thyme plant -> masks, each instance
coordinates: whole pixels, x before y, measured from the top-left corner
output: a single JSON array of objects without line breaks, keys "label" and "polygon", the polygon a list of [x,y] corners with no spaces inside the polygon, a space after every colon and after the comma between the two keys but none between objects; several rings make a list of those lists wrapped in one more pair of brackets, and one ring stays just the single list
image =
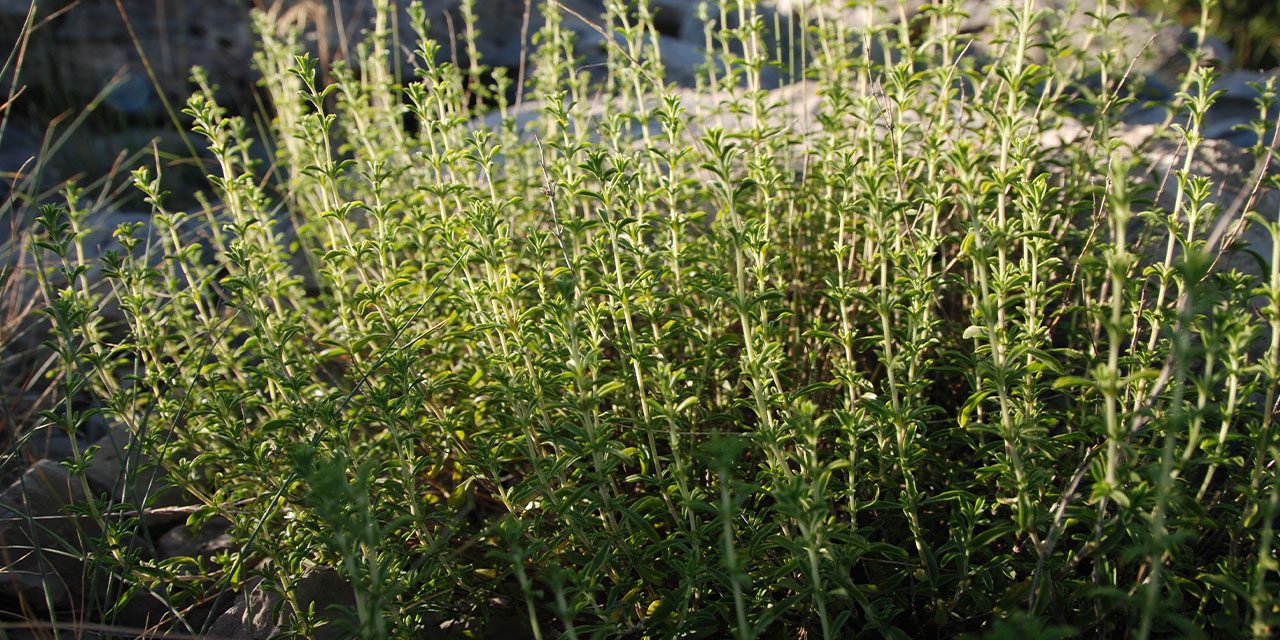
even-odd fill
[{"label": "thyme plant", "polygon": [[[85,510],[102,528],[92,553],[126,594],[163,601],[163,623],[194,634],[210,628],[200,606],[212,596],[225,603],[254,578],[293,605],[296,585],[319,567],[336,568],[355,596],[342,622],[356,638],[416,637],[444,622],[517,618],[532,637],[910,637],[956,635],[1269,637],[1280,622],[1274,521],[1280,508],[1275,417],[1280,361],[1280,214],[1254,192],[1275,187],[1272,140],[1259,140],[1248,206],[1228,207],[1194,162],[1204,147],[1203,117],[1214,100],[1212,69],[1193,60],[1166,125],[1135,145],[1120,117],[1133,99],[1134,61],[1114,55],[1129,9],[1123,1],[1091,4],[1081,33],[1031,0],[1001,1],[989,40],[961,32],[961,2],[941,0],[910,16],[900,3],[853,2],[869,19],[852,29],[828,1],[776,19],[753,0],[705,6],[707,64],[693,93],[667,85],[649,2],[606,2],[607,71],[593,76],[577,66],[566,7],[548,0],[515,106],[505,101],[510,78],[482,66],[471,2],[457,34],[465,62],[445,62],[419,4],[409,10],[420,39],[409,61],[392,45],[384,18],[325,85],[297,39],[261,23],[258,63],[272,115],[259,129],[223,111],[203,77],[185,112],[208,144],[210,183],[205,211],[170,211],[151,166],[133,174],[155,212],[153,225],[116,230],[125,250],[95,265],[77,260],[79,199],[45,212],[40,246],[58,259],[44,266],[63,405],[46,418],[74,433],[88,406],[132,432],[163,480],[199,503],[188,524],[226,517],[236,548],[212,558],[166,558],[132,552],[110,496]],[[1169,208],[1145,178],[1147,144],[1178,147]],[[306,637],[325,617],[295,606],[284,624]],[[1224,256],[1254,250],[1264,268],[1240,272]],[[1271,246],[1242,247],[1247,226],[1270,234]],[[112,300],[124,318],[115,327],[94,318]],[[1263,133],[1275,86],[1266,86],[1255,130]],[[1067,145],[1052,144],[1053,134],[1073,126],[1085,132]],[[105,291],[83,276],[101,266]]]}]

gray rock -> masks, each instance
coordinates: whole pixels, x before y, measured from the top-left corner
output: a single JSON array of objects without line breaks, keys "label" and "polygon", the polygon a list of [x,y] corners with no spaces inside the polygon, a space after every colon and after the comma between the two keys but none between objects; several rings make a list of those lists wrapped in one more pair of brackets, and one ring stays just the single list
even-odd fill
[{"label": "gray rock", "polygon": [[63,430],[50,424],[46,423],[38,427],[25,438],[23,449],[23,459],[32,459],[36,460],[47,458],[57,461],[67,460],[72,457],[75,450],[70,435]]},{"label": "gray rock", "polygon": [[[124,257],[129,255],[114,232],[122,225],[142,225],[135,231],[134,236],[143,240],[133,254],[139,258],[147,250],[149,237],[154,242],[158,232],[149,212],[104,209],[86,216],[83,227],[89,231],[82,243],[84,259],[91,268],[84,274],[90,292],[105,294],[110,293],[103,272],[102,258],[112,251]],[[98,315],[107,325],[122,325],[125,318],[114,295],[107,295],[100,301]],[[162,259],[157,246],[152,248],[146,259],[149,266],[157,266]]]},{"label": "gray rock", "polygon": [[157,542],[159,559],[166,559],[180,557],[197,558],[201,557],[208,558],[218,553],[232,549],[235,543],[229,532],[231,524],[225,517],[217,516],[206,522],[195,532],[185,524],[176,526],[162,534]]},{"label": "gray rock", "polygon": [[[75,103],[84,103],[114,80],[115,88],[105,97],[104,105],[118,112],[165,120],[164,98],[179,109],[194,87],[189,83],[192,66],[206,68],[211,83],[220,87],[219,100],[248,112],[255,110],[253,91],[256,76],[252,62],[256,40],[250,8],[258,4],[249,0],[121,0],[78,0],[51,0],[40,4],[40,17],[56,16],[33,36],[24,78],[36,92]],[[376,0],[354,0],[338,3],[303,0],[281,0],[265,4],[270,22],[281,34],[298,27],[304,46],[318,59],[321,73],[327,75],[335,61],[353,58],[364,32],[374,27]],[[520,36],[525,0],[477,0],[475,9],[478,50],[485,65],[514,68],[519,66],[523,41]],[[430,36],[441,44],[441,57],[466,61],[459,37],[450,37],[450,28],[463,29],[458,0],[432,0],[425,3]],[[399,59],[417,43],[407,12],[407,2],[401,2],[391,35],[405,48],[390,52]],[[20,15],[14,0],[0,7],[0,28],[0,40],[16,41],[26,2]],[[575,0],[567,4],[587,17],[599,17],[603,4],[595,0]],[[543,24],[536,2],[526,36],[531,38]]]},{"label": "gray rock", "polygon": [[[27,191],[29,183],[28,178],[34,174],[37,169],[37,159],[40,154],[41,141],[39,135],[22,127],[11,124],[0,137],[0,204],[20,193]],[[3,242],[9,231],[5,228],[0,234],[0,242]],[[0,222],[8,222],[8,213],[0,216]]]},{"label": "gray rock", "polygon": [[[78,427],[75,439],[59,426],[51,424],[39,417],[37,411],[51,408],[47,405],[42,406],[38,404],[41,400],[41,395],[36,393],[25,393],[18,399],[22,406],[13,408],[11,416],[18,419],[13,423],[17,428],[11,436],[20,441],[22,445],[18,459],[24,465],[33,463],[43,458],[47,458],[59,462],[71,459],[77,451],[83,452],[107,431],[104,419],[99,415],[91,416]],[[23,427],[33,425],[28,433]]]},{"label": "gray rock", "polygon": [[[117,78],[117,87],[106,97],[105,104],[121,113],[164,117],[163,97],[179,107],[186,98],[190,69],[194,64],[210,68],[212,77],[224,87],[226,100],[252,105],[248,92],[252,87],[251,57],[254,43],[249,25],[247,4],[233,0],[213,0],[205,2],[126,0],[121,3],[124,16],[114,0],[85,0],[54,18],[32,38],[33,55],[26,77],[46,91],[53,89],[80,99],[102,90],[111,78]],[[51,15],[70,4],[65,0],[41,3],[42,17]],[[160,91],[153,84],[138,52],[139,47],[148,60]]]},{"label": "gray rock", "polygon": [[35,0],[0,0],[0,16],[24,18]]},{"label": "gray rock", "polygon": [[[89,268],[83,275],[84,283],[90,292],[104,296],[98,301],[96,317],[102,321],[102,328],[117,332],[124,331],[125,317],[111,288],[105,279],[103,258],[113,252],[126,260],[130,258],[146,262],[149,267],[159,267],[164,260],[161,232],[166,232],[155,223],[152,213],[138,210],[104,208],[84,216],[80,227],[85,231],[78,251],[73,249],[72,258],[82,257]],[[37,262],[28,247],[11,247],[0,243],[0,264],[12,259],[16,269],[15,276],[9,285],[23,287],[32,292],[40,291],[31,270],[36,268]],[[205,250],[199,256],[207,266],[214,258],[207,237],[210,233],[207,221],[199,214],[192,214],[178,227],[178,233],[187,244],[199,242]],[[138,246],[130,254],[115,233],[123,225],[135,226],[133,237],[139,240]],[[66,286],[66,282],[56,270],[49,275],[50,286],[55,289]],[[43,257],[44,265],[50,268],[60,263],[52,252],[46,252]],[[38,333],[26,341],[29,347],[37,347],[47,336]],[[94,434],[91,438],[102,437],[104,430]],[[82,206],[92,206],[91,202]]]},{"label": "gray rock", "polygon": [[91,486],[97,491],[106,492],[112,501],[143,507],[147,526],[161,526],[181,520],[185,514],[156,512],[154,510],[185,505],[190,502],[184,492],[167,484],[163,470],[151,464],[150,460],[140,449],[137,439],[124,427],[117,427],[93,444],[98,448],[85,475]]},{"label": "gray rock", "polygon": [[[1196,238],[1210,240],[1209,250],[1223,253],[1216,268],[1220,271],[1235,269],[1247,274],[1257,276],[1263,275],[1263,265],[1242,249],[1250,249],[1269,259],[1273,242],[1269,233],[1259,225],[1243,219],[1243,213],[1256,184],[1251,181],[1256,165],[1254,155],[1225,140],[1206,140],[1197,150],[1192,159],[1190,174],[1194,176],[1209,177],[1212,188],[1208,201],[1219,208],[1216,217],[1197,221]],[[1175,205],[1177,184],[1172,172],[1182,168],[1186,157],[1186,149],[1169,140],[1156,140],[1143,149],[1142,155],[1149,165],[1149,183],[1154,186],[1167,185],[1157,192],[1156,205],[1170,213]],[[1263,185],[1254,197],[1252,208],[1268,218],[1273,217],[1280,199],[1276,191]],[[1157,225],[1151,229],[1147,249],[1162,258],[1167,241],[1167,232]],[[1144,128],[1138,128],[1138,135],[1142,135]]]},{"label": "gray rock", "polygon": [[[1058,26],[1074,34],[1071,43],[1095,57],[1105,52],[1117,54],[1122,65],[1134,60],[1134,71],[1165,87],[1176,86],[1190,63],[1184,49],[1195,48],[1196,38],[1189,29],[1169,21],[1158,23],[1154,16],[1135,11],[1129,18],[1113,23],[1108,39],[1090,38],[1084,30],[1096,22],[1083,12],[1094,8],[1092,0],[1036,0],[1035,9],[1049,12],[1036,28],[1027,55],[1033,62],[1044,63],[1044,35]],[[821,15],[828,19],[837,19],[857,37],[861,29],[872,26],[879,28],[899,24],[904,17],[909,21],[931,3],[924,0],[882,0],[850,6],[837,2],[816,8],[810,0],[764,0],[757,8],[763,19],[766,50],[798,51],[798,43],[792,41],[806,19],[812,26]],[[967,16],[959,18],[956,27],[969,45],[968,55],[983,59],[989,56],[991,33],[1004,17],[1008,0],[965,0],[959,7]],[[658,0],[656,6],[672,20],[678,20],[680,26],[670,31],[695,47],[702,47],[705,41],[704,30],[707,23],[719,26],[719,10],[715,1],[710,4],[705,22],[699,15],[698,2],[693,0]],[[1202,58],[1217,71],[1230,71],[1231,51],[1222,41],[1208,36],[1201,46]],[[738,26],[735,11],[727,15],[729,28]],[[874,50],[872,56],[878,60],[883,53]],[[773,33],[775,24],[779,25],[779,33]],[[771,80],[765,86],[776,86]]]},{"label": "gray rock", "polygon": [[[1089,37],[1085,30],[1097,21],[1084,13],[1098,9],[1094,0],[1036,0],[1034,10],[1048,10],[1048,18],[1038,25],[1035,36],[1039,37],[1054,26],[1062,26],[1075,35],[1073,44],[1095,55],[1105,52],[1115,53],[1126,63],[1136,59],[1135,70],[1140,73],[1152,73],[1173,86],[1186,68],[1187,58],[1180,49],[1194,47],[1195,37],[1188,28],[1169,22],[1158,24],[1154,16],[1138,11],[1131,11],[1131,18],[1114,22],[1107,40]],[[1005,17],[1004,8],[1010,4],[1007,0],[965,0],[959,8],[968,16],[961,19],[957,29],[962,33],[972,35],[979,41]],[[842,9],[841,14],[847,25],[856,30],[872,22],[897,23],[900,19],[898,0],[879,0],[873,10],[863,7]],[[1220,69],[1226,68],[1231,59],[1230,51],[1220,40],[1210,37],[1205,40],[1202,50],[1208,59]],[[911,0],[901,3],[908,20],[930,3],[920,0]],[[799,2],[779,3],[779,7],[795,7]],[[1034,57],[1043,54],[1033,47],[1028,54]],[[1020,9],[1021,1],[1012,4]]]},{"label": "gray rock", "polygon": [[[239,640],[263,639],[284,631],[286,622],[292,615],[293,609],[287,602],[277,611],[282,599],[279,594],[263,589],[259,580],[255,580],[237,598],[231,608],[216,620],[209,630],[209,636]],[[294,588],[294,598],[304,610],[314,607],[316,614],[327,623],[318,629],[312,637],[316,640],[335,640],[351,636],[338,623],[346,618],[330,607],[355,607],[355,597],[351,585],[332,568],[319,568],[305,575]]]},{"label": "gray rock", "polygon": [[[1254,173],[1257,162],[1252,153],[1224,139],[1206,139],[1196,150],[1190,166],[1190,175],[1209,178],[1211,188],[1208,203],[1218,207],[1213,218],[1197,220],[1195,234],[1196,240],[1209,240],[1208,250],[1221,254],[1215,267],[1217,271],[1237,270],[1244,274],[1259,276],[1264,274],[1265,264],[1260,264],[1246,249],[1270,258],[1273,242],[1269,233],[1260,226],[1244,219],[1245,208],[1253,195],[1252,209],[1271,217],[1280,205],[1280,193],[1263,185],[1254,193]],[[1139,153],[1141,166],[1134,174],[1134,188],[1146,188],[1156,208],[1166,213],[1172,213],[1177,199],[1177,181],[1174,172],[1182,169],[1188,154],[1184,144],[1157,136],[1157,128],[1151,125],[1118,125],[1113,133],[1122,143],[1121,154]],[[1168,235],[1165,227],[1135,218],[1130,242],[1151,261],[1164,260]],[[1077,141],[1085,134],[1085,128],[1078,123],[1070,123],[1042,137],[1041,144],[1044,148],[1064,147]],[[1273,160],[1271,172],[1278,170]]]},{"label": "gray rock", "polygon": [[[120,429],[105,436],[94,444],[99,448],[83,478],[72,477],[65,466],[50,458],[41,458],[0,495],[0,593],[21,599],[37,609],[62,607],[90,592],[87,585],[95,582],[86,572],[82,557],[93,548],[89,540],[100,533],[97,523],[66,514],[67,507],[87,500],[90,493],[109,492],[114,500],[131,499],[137,505],[148,499],[151,506],[173,506],[181,502],[182,494],[175,490],[158,490],[162,485],[151,485],[149,473],[136,473],[138,461],[129,459],[131,443],[126,430]],[[148,516],[151,523],[182,518],[180,514],[161,517]],[[45,426],[36,433],[67,436],[58,430]],[[138,597],[140,603],[154,598]]]},{"label": "gray rock", "polygon": [[[704,50],[691,42],[676,38],[660,37],[658,41],[658,48],[665,73],[664,79],[668,84],[680,87],[693,87],[699,68],[705,64],[706,58]],[[612,45],[603,36],[592,30],[579,33],[575,46],[575,54],[583,59],[583,66],[594,71],[596,76],[603,77],[604,64],[608,58],[608,50]]]},{"label": "gray rock", "polygon": [[18,598],[38,610],[62,606],[79,596],[82,588],[83,561],[79,558],[83,539],[96,535],[96,528],[85,521],[79,521],[64,512],[65,506],[85,499],[86,493],[80,480],[73,478],[65,467],[50,459],[42,459],[32,466],[13,484],[0,494],[0,569],[0,593]]},{"label": "gray rock", "polygon": [[481,638],[485,640],[506,640],[512,638],[526,638],[531,636],[527,617],[509,602],[491,600],[484,616],[443,621],[440,625],[440,638],[450,640],[461,640],[469,638]]},{"label": "gray rock", "polygon": [[[1257,143],[1257,135],[1242,128],[1263,116],[1256,101],[1261,95],[1256,87],[1264,87],[1268,80],[1276,80],[1275,89],[1280,94],[1280,71],[1274,70],[1268,72],[1233,71],[1220,78],[1212,85],[1211,90],[1225,92],[1215,100],[1205,117],[1204,128],[1206,137],[1218,139],[1228,139],[1238,146],[1250,146]],[[1266,115],[1265,120],[1274,124],[1280,115],[1280,107],[1273,105]]]}]

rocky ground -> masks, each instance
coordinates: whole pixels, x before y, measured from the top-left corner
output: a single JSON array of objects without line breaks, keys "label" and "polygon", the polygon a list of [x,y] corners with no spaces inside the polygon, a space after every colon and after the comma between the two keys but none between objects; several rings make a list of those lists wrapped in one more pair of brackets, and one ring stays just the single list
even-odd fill
[{"label": "rocky ground", "polygon": [[[11,264],[0,284],[0,341],[6,353],[0,372],[0,438],[7,438],[8,452],[0,461],[0,481],[10,483],[0,496],[0,623],[31,626],[0,631],[12,638],[52,637],[44,620],[72,620],[82,630],[95,630],[95,620],[77,620],[86,602],[100,602],[108,576],[98,575],[76,542],[95,535],[83,513],[86,495],[108,493],[122,505],[147,505],[145,531],[130,545],[148,558],[209,557],[232,548],[226,520],[212,519],[193,531],[185,523],[195,499],[151,481],[160,476],[140,458],[129,433],[95,418],[76,438],[47,425],[37,412],[51,406],[49,393],[41,390],[40,358],[30,357],[39,342],[22,322],[42,302],[11,266],[24,255],[15,244],[32,210],[24,204],[46,198],[45,189],[77,174],[88,180],[128,166],[136,151],[151,146],[181,154],[183,139],[164,125],[166,104],[180,104],[190,90],[186,73],[192,63],[207,67],[229,104],[253,109],[252,32],[244,1],[83,0],[42,3],[22,82],[39,108],[16,107],[0,142],[0,200],[0,258]],[[1214,87],[1226,91],[1210,112],[1204,128],[1209,138],[1193,170],[1225,188],[1214,197],[1229,210],[1252,191],[1255,135],[1235,128],[1257,115],[1250,83],[1268,74],[1229,68],[1224,44],[1208,42],[1222,76]],[[344,2],[342,14],[334,15],[331,3],[300,0],[262,1],[279,28],[307,24],[307,42],[327,67],[371,20],[372,0]],[[277,626],[279,596],[252,582],[243,592],[212,594],[186,616],[195,629],[205,628],[212,637],[267,638]],[[703,30],[692,0],[657,1],[663,57],[671,78],[690,103],[711,98],[691,91],[696,66],[703,63]],[[1179,48],[1195,41],[1185,28],[1136,22],[1131,57],[1143,54],[1135,70],[1145,76],[1149,99],[1169,98],[1186,61]],[[515,70],[521,64],[523,0],[477,0],[483,61]],[[118,84],[76,135],[42,165],[36,160],[62,129],[50,125],[49,104],[86,105],[112,77]],[[296,600],[303,606],[351,603],[351,589],[332,571],[316,571],[300,585]],[[106,231],[123,221],[150,222],[140,199],[121,196],[106,182],[93,222]],[[158,599],[141,592],[128,599],[112,619],[112,625],[143,629],[170,615]],[[1151,145],[1145,152],[1148,180],[1163,185],[1185,150],[1167,145]],[[1162,108],[1138,106],[1124,112],[1124,135],[1141,141],[1168,115]],[[588,25],[572,17],[565,23],[579,34],[578,50],[587,66],[603,62],[607,43]],[[30,5],[26,0],[0,0],[0,46],[13,41]],[[793,108],[778,117],[806,127],[814,96],[795,86],[777,88]],[[430,0],[433,36],[447,43],[447,23],[460,21],[455,0]],[[77,447],[97,450],[83,482],[72,477],[65,465]],[[989,4],[971,0],[967,32],[978,34],[992,24]],[[198,171],[189,171],[170,186],[185,203],[198,186]],[[565,0],[565,4],[583,16],[598,16],[603,9],[599,0]],[[1066,127],[1043,141],[1050,145],[1070,145],[1083,131]],[[442,635],[459,634],[479,621],[440,621]],[[485,637],[511,636],[513,627],[499,620],[485,625]],[[1269,255],[1267,235],[1245,231],[1242,239]],[[101,231],[88,242],[99,253],[113,247],[109,232]],[[152,62],[159,89],[148,79],[132,38]],[[770,7],[790,20],[795,8],[785,0]],[[841,17],[855,23],[867,17],[849,9]],[[407,20],[399,21],[398,34],[411,41]],[[535,12],[526,33],[533,34],[541,24]],[[1243,253],[1237,266],[1256,271]],[[1221,235],[1230,238],[1237,229],[1224,224]],[[130,19],[132,35],[121,17],[121,8]]]}]

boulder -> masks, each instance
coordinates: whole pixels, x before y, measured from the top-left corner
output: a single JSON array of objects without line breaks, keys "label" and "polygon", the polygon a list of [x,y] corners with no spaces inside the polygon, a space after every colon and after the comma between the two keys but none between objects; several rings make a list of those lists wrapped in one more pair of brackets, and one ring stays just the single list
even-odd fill
[{"label": "boulder", "polygon": [[67,506],[85,499],[86,492],[79,479],[71,477],[66,467],[48,458],[38,461],[0,495],[0,593],[15,598],[38,610],[62,607],[81,595],[84,566],[79,550],[84,539],[95,535],[96,529],[63,511]]},{"label": "boulder", "polygon": [[84,473],[94,491],[106,492],[111,501],[144,507],[145,526],[163,526],[181,521],[186,514],[152,511],[191,504],[189,497],[181,490],[167,484],[164,470],[153,465],[147,455],[142,452],[137,438],[126,427],[118,426],[93,444],[97,448],[90,467]]},{"label": "boulder", "polygon": [[[126,429],[117,427],[93,444],[98,448],[83,478],[73,477],[62,463],[50,458],[42,458],[31,466],[0,495],[0,594],[17,598],[38,609],[63,607],[86,595],[94,577],[88,575],[82,558],[93,549],[92,539],[101,531],[96,523],[70,514],[67,509],[87,500],[91,494],[108,493],[113,501],[147,505],[149,509],[177,506],[186,502],[183,492],[164,486],[162,472],[152,469],[139,470],[145,460],[137,450],[135,441]],[[147,512],[144,526],[171,525],[185,515],[179,513],[159,515]]]},{"label": "boulder", "polygon": [[[262,588],[261,580],[253,580],[237,598],[234,604],[212,624],[208,636],[236,640],[250,640],[270,637],[285,630],[284,626],[293,613],[292,607],[286,603],[278,610],[282,597],[277,593]],[[294,600],[305,610],[313,607],[319,617],[326,622],[311,637],[317,640],[334,640],[351,637],[339,622],[349,620],[333,607],[354,608],[355,598],[351,585],[332,568],[319,568],[302,577],[294,588]]]},{"label": "boulder", "polygon": [[[1195,239],[1208,241],[1207,249],[1218,256],[1214,269],[1218,272],[1236,270],[1246,275],[1265,276],[1274,240],[1265,228],[1243,217],[1250,209],[1273,220],[1280,207],[1280,193],[1257,178],[1258,160],[1249,150],[1239,147],[1227,139],[1205,139],[1191,158],[1189,176],[1208,178],[1211,188],[1207,202],[1215,208],[1213,215],[1196,221]],[[1138,165],[1132,176],[1134,189],[1141,189],[1143,197],[1151,198],[1154,208],[1166,213],[1172,212],[1176,204],[1178,187],[1175,172],[1182,170],[1188,156],[1185,144],[1157,135],[1156,125],[1116,125],[1113,135],[1122,142],[1119,152],[1126,155],[1138,154]],[[1147,262],[1163,261],[1168,243],[1167,228],[1151,220],[1135,217],[1129,230],[1130,248],[1143,254]],[[1061,129],[1044,134],[1039,143],[1046,148],[1064,148],[1087,136],[1087,129],[1079,123],[1068,122]],[[1280,164],[1274,158],[1267,167],[1270,175],[1280,171]],[[1175,255],[1181,254],[1180,248],[1175,248]]]},{"label": "boulder", "polygon": [[[114,80],[117,86],[105,99],[105,105],[120,114],[160,119],[166,114],[161,97],[180,108],[188,92],[189,69],[194,65],[208,67],[214,80],[223,86],[227,100],[248,105],[252,86],[251,59],[254,41],[249,27],[247,3],[230,0],[211,0],[203,2],[124,0],[118,8],[115,0],[84,0],[74,4],[65,0],[40,3],[41,19],[53,17],[33,34],[23,78],[45,100],[66,105],[82,104]],[[14,41],[20,21],[6,21],[2,41]],[[139,54],[141,49],[161,91],[157,91]]]},{"label": "boulder", "polygon": [[34,0],[0,0],[0,16],[8,18],[24,19],[32,5],[35,4]]},{"label": "boulder", "polygon": [[184,524],[177,525],[160,536],[157,542],[158,557],[163,560],[177,557],[196,558],[210,558],[219,553],[233,549],[235,544],[230,532],[231,522],[219,515],[207,521],[196,531]]},{"label": "boulder", "polygon": [[[40,157],[41,139],[36,131],[26,128],[10,125],[0,136],[0,204],[28,191],[28,178],[39,169],[49,169],[37,167],[36,159]],[[0,213],[0,227],[6,227],[13,209]],[[3,243],[9,229],[5,228],[0,234],[0,243]],[[48,175],[46,179],[58,179],[58,175]]]},{"label": "boulder", "polygon": [[[1209,178],[1211,186],[1209,202],[1218,208],[1215,218],[1197,220],[1196,239],[1209,241],[1208,250],[1221,254],[1216,267],[1217,271],[1236,270],[1249,275],[1262,276],[1266,273],[1266,262],[1261,263],[1249,252],[1254,252],[1269,261],[1273,243],[1271,235],[1262,226],[1242,218],[1248,205],[1268,219],[1274,220],[1280,203],[1280,194],[1264,183],[1259,185],[1254,175],[1258,162],[1253,154],[1224,140],[1205,140],[1192,157],[1190,175]],[[1163,211],[1172,212],[1177,196],[1177,181],[1173,173],[1183,167],[1187,153],[1186,147],[1169,140],[1156,140],[1141,150],[1148,169],[1148,181],[1156,190],[1156,205]],[[1167,229],[1151,225],[1149,242],[1143,247],[1148,253],[1162,259],[1167,245]],[[1136,131],[1137,135],[1150,135],[1143,126]],[[1273,159],[1269,171],[1274,174],[1278,167]]]},{"label": "boulder", "polygon": [[[54,112],[86,102],[113,81],[115,87],[104,99],[105,106],[123,116],[166,122],[165,100],[179,110],[194,87],[189,83],[192,66],[204,67],[212,83],[220,88],[219,100],[244,113],[255,112],[253,58],[257,41],[250,10],[262,8],[280,33],[300,28],[304,46],[319,60],[322,74],[336,61],[354,56],[355,45],[373,25],[377,0],[357,0],[335,3],[306,0],[121,0],[53,0],[39,4],[39,18],[50,18],[33,34],[22,78],[43,103],[60,105]],[[524,0],[476,0],[477,47],[484,65],[514,68],[519,66],[521,47],[520,31],[525,4]],[[450,38],[450,27],[463,29],[458,0],[432,0],[425,3],[431,37],[441,44],[442,58],[467,59],[459,38]],[[0,9],[0,43],[15,43],[24,21],[26,3],[9,0]],[[397,27],[392,34],[402,46],[391,54],[401,58],[414,48],[416,39],[407,14],[407,2],[399,2],[400,12],[389,22]],[[574,0],[567,4],[587,16],[598,17],[603,5],[593,0]],[[543,23],[535,7],[527,33],[530,38]],[[587,32],[586,25],[569,26]]]},{"label": "boulder", "polygon": [[[38,460],[46,458],[59,461],[70,459],[75,451],[70,435],[63,429],[47,423],[43,423],[32,431],[23,439],[22,458],[23,462],[30,460]],[[24,399],[28,398],[37,394],[25,394]],[[85,442],[79,442],[81,449],[85,446]]]}]

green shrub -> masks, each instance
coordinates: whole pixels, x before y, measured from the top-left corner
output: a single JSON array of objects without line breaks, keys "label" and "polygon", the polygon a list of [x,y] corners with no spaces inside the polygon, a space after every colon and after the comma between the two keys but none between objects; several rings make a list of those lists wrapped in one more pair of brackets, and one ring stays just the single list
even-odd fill
[{"label": "green shrub", "polygon": [[[354,587],[357,637],[417,637],[439,621],[518,614],[536,637],[917,637],[974,633],[1028,637],[1204,634],[1266,637],[1277,624],[1275,407],[1280,376],[1280,257],[1273,242],[1263,271],[1231,272],[1217,258],[1228,248],[1220,221],[1245,219],[1210,198],[1217,186],[1191,173],[1212,74],[1192,63],[1173,124],[1154,131],[1189,158],[1165,188],[1177,192],[1167,208],[1139,176],[1143,160],[1116,120],[1131,96],[1130,60],[1078,49],[1056,18],[1020,1],[1001,11],[1000,39],[973,55],[954,2],[941,2],[907,24],[882,16],[857,32],[814,9],[800,51],[780,64],[804,70],[796,85],[776,92],[760,78],[776,57],[753,2],[725,5],[742,18],[707,44],[720,55],[696,93],[664,87],[648,10],[610,0],[606,31],[618,37],[598,85],[576,66],[557,3],[536,43],[523,110],[506,103],[508,77],[437,61],[435,42],[420,43],[415,82],[397,85],[386,32],[368,33],[354,67],[339,68],[325,87],[296,41],[264,32],[260,65],[275,114],[257,135],[271,151],[267,162],[253,156],[249,121],[224,116],[206,86],[186,107],[212,154],[210,206],[200,212],[169,211],[151,168],[133,174],[155,208],[154,225],[117,231],[126,249],[100,264],[124,326],[95,321],[103,304],[74,259],[82,208],[47,213],[41,242],[57,256],[47,281],[66,396],[65,427],[78,426],[71,399],[89,389],[101,410],[139,436],[171,481],[201,502],[190,522],[226,516],[239,549],[208,560],[150,560],[127,550],[129,520],[112,519],[97,557],[126,593],[158,594],[187,633],[208,628],[189,608],[256,577],[285,594],[313,567],[335,567]],[[1086,28],[1096,41],[1117,37],[1121,13],[1104,2]],[[1045,141],[1079,117],[1081,135],[1066,147]],[[1248,223],[1278,234],[1276,211],[1256,211]],[[204,217],[204,236],[180,232]],[[314,616],[292,620],[305,638]],[[486,99],[497,114],[476,120]]]}]

